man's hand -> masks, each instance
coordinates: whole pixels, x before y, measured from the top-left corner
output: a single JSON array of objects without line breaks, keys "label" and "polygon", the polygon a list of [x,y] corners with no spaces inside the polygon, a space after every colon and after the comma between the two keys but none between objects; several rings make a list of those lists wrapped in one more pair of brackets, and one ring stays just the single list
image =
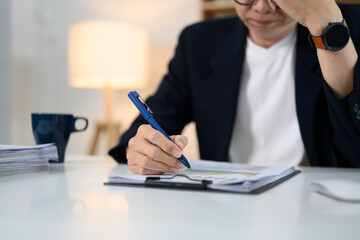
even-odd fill
[{"label": "man's hand", "polygon": [[[354,69],[358,60],[358,56],[351,38],[350,39],[346,47],[340,51],[336,52],[329,51],[327,50],[317,49],[317,53],[323,76],[325,80],[332,90],[338,99],[342,99],[353,90]],[[343,17],[340,9],[334,0],[276,0],[276,2],[283,11],[295,20],[309,29],[310,33],[315,36],[321,35],[330,22],[343,22]],[[345,19],[345,21],[351,21],[351,19]]]},{"label": "man's hand", "polygon": [[137,134],[129,140],[128,147],[126,152],[129,168],[132,173],[146,175],[150,174],[175,173],[180,169],[185,167],[178,159],[182,154],[182,150],[184,149],[188,142],[187,138],[182,135],[170,136],[174,142],[169,141],[163,134],[151,127],[151,125],[141,125],[138,129]]},{"label": "man's hand", "polygon": [[308,28],[311,33],[316,36],[321,35],[324,29],[325,29],[329,22],[341,22],[343,19],[342,14],[339,8],[334,0],[275,0],[281,9],[287,14],[302,25]]}]

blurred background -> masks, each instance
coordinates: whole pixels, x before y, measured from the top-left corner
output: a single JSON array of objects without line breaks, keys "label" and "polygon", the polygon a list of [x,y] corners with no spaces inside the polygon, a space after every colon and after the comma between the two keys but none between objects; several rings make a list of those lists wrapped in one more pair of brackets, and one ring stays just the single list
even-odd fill
[{"label": "blurred background", "polygon": [[[106,119],[106,111],[104,99],[104,90],[100,88],[74,87],[74,83],[70,81],[68,62],[69,56],[69,32],[72,26],[80,22],[96,20],[104,20],[118,22],[126,22],[143,28],[146,33],[147,54],[144,61],[146,62],[145,84],[127,89],[112,89],[111,121],[116,123],[116,138],[126,129],[138,113],[127,97],[128,91],[133,89],[138,91],[144,98],[154,92],[166,71],[168,62],[172,58],[179,34],[184,27],[197,21],[234,14],[232,0],[112,0],[0,0],[0,77],[1,81],[0,92],[0,144],[34,145],[34,141],[31,128],[31,112],[50,113],[67,113],[88,118],[90,123],[88,128],[85,132],[72,134],[67,148],[67,154],[87,154],[106,155],[109,147],[109,142],[102,124]],[[184,153],[190,158],[198,158],[196,135],[193,124],[185,129],[184,134],[189,137],[189,146]],[[94,147],[94,139],[98,140]]]},{"label": "blurred background", "polygon": [[[85,132],[72,134],[67,148],[67,154],[88,154],[91,150],[98,123],[105,120],[104,93],[103,89],[89,88],[75,88],[70,85],[68,65],[68,47],[69,30],[75,23],[92,20],[106,20],[128,22],[141,26],[146,30],[148,43],[146,85],[135,89],[145,98],[154,92],[167,70],[168,61],[172,58],[180,31],[186,26],[203,19],[202,0],[177,0],[173,1],[163,0],[20,0],[0,0],[0,77],[1,81],[0,94],[0,144],[34,145],[34,141],[31,128],[31,112],[50,113],[66,113],[89,118],[89,127]],[[114,122],[118,122],[120,127],[119,134],[126,129],[138,113],[127,97],[128,89],[115,89],[113,93],[112,118]],[[191,139],[187,152],[190,158],[198,158],[196,138],[194,134],[194,126],[189,126],[186,133]],[[98,155],[106,155],[108,148],[106,133],[101,132],[94,153]]]}]

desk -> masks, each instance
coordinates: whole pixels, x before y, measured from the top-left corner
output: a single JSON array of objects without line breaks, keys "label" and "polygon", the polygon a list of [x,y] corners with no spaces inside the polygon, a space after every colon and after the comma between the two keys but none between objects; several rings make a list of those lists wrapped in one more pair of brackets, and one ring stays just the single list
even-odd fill
[{"label": "desk", "polygon": [[284,239],[288,240],[295,239],[360,239],[360,204],[339,202],[313,192],[309,188],[310,181],[315,179],[342,178],[360,180],[360,169],[343,169],[303,167],[301,173],[285,182],[259,195],[248,195],[140,188],[104,186],[103,183],[109,174],[128,174],[127,166],[117,164],[108,157],[71,156],[66,159],[64,164],[53,164],[48,172],[40,172],[0,178],[0,239],[117,239],[122,240],[137,239]]}]

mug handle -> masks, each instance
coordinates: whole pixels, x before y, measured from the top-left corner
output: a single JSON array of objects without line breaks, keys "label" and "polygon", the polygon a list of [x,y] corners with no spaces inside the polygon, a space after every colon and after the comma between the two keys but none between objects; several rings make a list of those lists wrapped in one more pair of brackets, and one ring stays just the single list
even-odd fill
[{"label": "mug handle", "polygon": [[[88,119],[84,117],[74,117],[74,132],[81,132],[87,129],[88,125]],[[83,120],[85,121],[85,125],[84,128],[80,129],[76,129],[75,124],[77,120]]]}]

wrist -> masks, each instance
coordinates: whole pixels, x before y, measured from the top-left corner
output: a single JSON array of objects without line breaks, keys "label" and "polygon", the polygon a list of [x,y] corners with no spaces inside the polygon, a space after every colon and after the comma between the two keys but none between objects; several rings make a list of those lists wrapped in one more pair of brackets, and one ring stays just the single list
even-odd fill
[{"label": "wrist", "polygon": [[324,16],[319,15],[315,15],[315,17],[311,18],[310,17],[310,21],[308,21],[306,25],[310,33],[314,36],[320,36],[324,31],[329,24],[330,23],[338,22],[342,22],[343,21],[343,17],[339,8],[338,11],[335,11],[331,14],[324,14]]},{"label": "wrist", "polygon": [[321,36],[324,32],[327,27],[330,23],[338,23],[343,22],[343,19],[338,19],[336,20],[329,20],[323,23],[317,25],[311,26],[313,27],[308,27],[308,29],[311,35],[316,36]]}]

